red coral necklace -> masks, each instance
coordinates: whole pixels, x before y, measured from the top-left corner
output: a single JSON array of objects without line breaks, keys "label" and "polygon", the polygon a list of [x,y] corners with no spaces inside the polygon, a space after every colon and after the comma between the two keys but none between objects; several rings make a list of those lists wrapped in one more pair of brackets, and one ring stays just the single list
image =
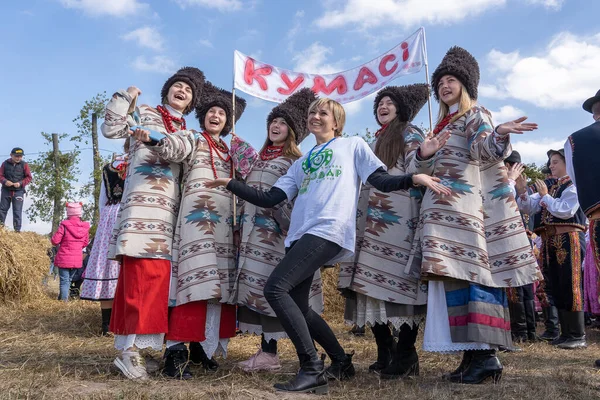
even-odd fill
[{"label": "red coral necklace", "polygon": [[[222,161],[230,163],[230,174],[229,178],[233,178],[233,163],[231,155],[229,154],[229,150],[225,142],[221,138],[217,143],[207,132],[202,132],[203,137],[204,137],[209,145],[209,152],[210,156],[211,166],[215,179],[218,179],[218,177],[214,160],[213,150]],[[227,155],[224,158],[221,154],[221,151]]]},{"label": "red coral necklace", "polygon": [[168,110],[160,105],[156,107],[162,117],[163,123],[168,133],[173,133],[177,131],[173,125],[173,121],[179,123],[181,126],[181,130],[186,130],[186,123],[183,117],[179,118],[172,116]]},{"label": "red coral necklace", "polygon": [[283,146],[268,146],[261,152],[260,157],[262,161],[266,161],[271,160],[277,158],[283,154]]}]

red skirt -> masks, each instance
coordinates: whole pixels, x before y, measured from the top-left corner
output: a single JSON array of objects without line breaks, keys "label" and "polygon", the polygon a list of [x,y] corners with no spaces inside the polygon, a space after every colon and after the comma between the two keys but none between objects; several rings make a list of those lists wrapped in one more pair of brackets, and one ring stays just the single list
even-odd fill
[{"label": "red skirt", "polygon": [[141,334],[155,334],[166,333],[168,329],[168,307],[171,264],[170,260],[137,258],[127,256],[123,256],[113,306],[110,325],[110,331],[118,335]]},{"label": "red skirt", "polygon": [[[166,339],[169,340],[185,342],[201,342],[206,340],[205,334],[205,330],[207,311],[207,301],[194,301],[172,308],[169,317],[169,327]],[[221,304],[221,310],[219,339],[234,337],[236,332],[236,306],[227,304]]]}]

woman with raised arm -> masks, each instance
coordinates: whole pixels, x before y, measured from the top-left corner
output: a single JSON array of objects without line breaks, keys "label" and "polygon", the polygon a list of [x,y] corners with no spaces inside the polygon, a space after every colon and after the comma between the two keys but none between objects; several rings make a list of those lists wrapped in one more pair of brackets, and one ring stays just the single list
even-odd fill
[{"label": "woman with raised arm", "polygon": [[[536,264],[507,175],[507,170],[503,161],[511,151],[510,133],[520,133],[536,129],[537,125],[523,122],[526,117],[494,127],[489,111],[476,103],[479,78],[479,67],[474,57],[462,48],[452,47],[432,75],[432,85],[440,105],[438,122],[430,137],[423,142],[417,153],[417,159],[430,162],[423,170],[442,180],[453,191],[449,197],[429,190],[425,193],[422,203],[420,220],[423,276],[429,280],[428,297],[428,310],[425,329],[424,350],[439,352],[464,352],[463,360],[457,370],[444,376],[452,382],[477,384],[490,377],[498,382],[502,373],[502,366],[495,353],[498,346],[511,347],[510,322],[505,287],[521,286],[541,279]],[[451,135],[444,146],[435,141],[445,133]]]},{"label": "woman with raised arm", "polygon": [[[121,206],[109,248],[109,258],[121,259],[121,268],[115,294],[110,329],[115,335],[115,347],[123,353],[114,360],[115,365],[130,379],[148,379],[144,358],[140,357],[138,350],[148,348],[161,351],[168,326],[168,310],[169,286],[173,253],[173,237],[180,200],[180,165],[161,159],[140,142],[131,139],[129,163]],[[107,105],[105,119],[101,129],[104,136],[111,139],[129,139],[131,126],[143,126],[167,136],[186,127],[184,116],[194,109],[197,100],[201,95],[205,81],[203,73],[195,67],[184,67],[166,81],[161,91],[161,105],[154,107],[143,105],[136,108],[136,99],[142,93],[136,86],[116,92]]]},{"label": "woman with raised arm", "polygon": [[[377,345],[377,361],[369,366],[369,371],[378,373],[382,379],[393,379],[419,373],[418,357],[415,346],[420,322],[425,319],[427,295],[426,286],[420,279],[421,258],[415,239],[422,192],[415,188],[388,193],[384,193],[369,185],[364,185],[359,198],[357,220],[357,247],[354,262],[342,264],[338,285],[346,297],[345,320],[360,327],[370,325]],[[425,83],[405,86],[390,86],[380,90],[375,99],[374,110],[376,121],[382,128],[375,133],[376,140],[371,146],[377,156],[386,166],[391,175],[403,175],[417,170],[415,155],[424,138],[422,131],[410,123],[429,98],[429,87]],[[399,331],[398,345],[393,346],[392,328]]]},{"label": "woman with raised arm", "polygon": [[[229,192],[206,187],[206,183],[218,178],[233,176],[232,159],[227,145],[223,139],[232,129],[233,106],[231,93],[207,82],[196,108],[196,115],[203,131],[199,133],[191,130],[163,137],[158,142],[152,139],[155,135],[148,129],[135,129],[134,136],[158,158],[182,165],[182,185],[181,204],[175,232],[175,251],[171,283],[169,325],[163,375],[178,379],[188,379],[192,377],[187,360],[200,365],[210,372],[215,371],[219,366],[212,356],[219,353],[226,354],[229,338],[235,336],[236,321],[235,306],[223,303],[229,302],[235,278],[235,255],[232,225],[233,217],[232,196]],[[245,108],[245,100],[236,97],[236,120],[240,118]],[[190,342],[190,350],[185,346],[185,342]]]},{"label": "woman with raised arm", "polygon": [[[328,325],[319,314],[310,308],[308,303],[310,288],[314,274],[321,266],[351,259],[355,250],[355,236],[356,204],[361,183],[369,183],[382,191],[405,190],[416,185],[424,185],[439,193],[450,194],[450,190],[438,183],[439,179],[423,175],[391,176],[385,172],[385,165],[376,157],[363,139],[357,137],[341,138],[345,120],[345,112],[341,104],[327,98],[321,98],[310,105],[307,123],[309,131],[315,136],[317,144],[304,156],[297,160],[269,191],[258,190],[232,179],[218,179],[208,185],[214,187],[223,186],[243,199],[261,207],[272,207],[286,200],[295,200],[289,231],[285,242],[286,254],[271,274],[265,285],[264,292],[266,298],[296,348],[300,363],[300,371],[290,382],[274,385],[279,391],[326,393],[329,389],[326,377],[336,379],[347,379],[355,374],[350,355],[346,354]],[[312,339],[321,345],[332,360],[331,366],[325,372],[323,360],[319,360]]]}]

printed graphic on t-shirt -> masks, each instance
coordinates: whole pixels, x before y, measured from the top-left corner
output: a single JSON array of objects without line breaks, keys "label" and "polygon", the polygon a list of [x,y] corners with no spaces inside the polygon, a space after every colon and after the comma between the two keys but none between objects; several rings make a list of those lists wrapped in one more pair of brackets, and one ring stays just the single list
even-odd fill
[{"label": "printed graphic on t-shirt", "polygon": [[334,152],[332,149],[325,149],[325,150],[316,154],[311,156],[303,161],[302,168],[306,175],[303,180],[299,191],[299,195],[306,193],[311,182],[319,182],[325,179],[333,180],[339,177],[342,172],[341,166],[331,165]]}]

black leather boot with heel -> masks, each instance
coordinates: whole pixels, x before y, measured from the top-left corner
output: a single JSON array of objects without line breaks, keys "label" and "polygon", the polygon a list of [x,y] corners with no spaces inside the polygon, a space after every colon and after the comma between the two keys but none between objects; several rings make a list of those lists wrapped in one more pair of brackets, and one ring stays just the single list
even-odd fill
[{"label": "black leather boot with heel", "polygon": [[296,376],[288,382],[275,384],[274,387],[277,391],[303,393],[328,394],[328,383],[325,375],[324,360],[310,360],[306,355],[299,355],[301,366]]},{"label": "black leather boot with heel", "polygon": [[485,381],[486,379],[491,378],[494,383],[499,383],[502,375],[503,367],[496,355],[496,350],[476,350],[472,352],[472,358],[467,368],[462,373],[451,376],[448,380],[455,383],[472,384],[479,384]]}]

